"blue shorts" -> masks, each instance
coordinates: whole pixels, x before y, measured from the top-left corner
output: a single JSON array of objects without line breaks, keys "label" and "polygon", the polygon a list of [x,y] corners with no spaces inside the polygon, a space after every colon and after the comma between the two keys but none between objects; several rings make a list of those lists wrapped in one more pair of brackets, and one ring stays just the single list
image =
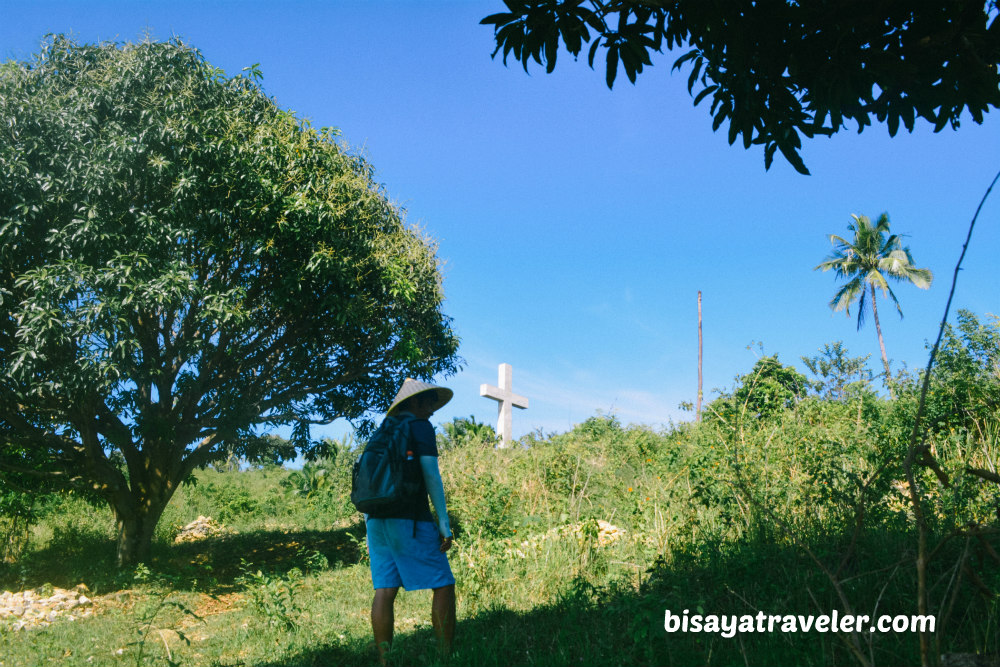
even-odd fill
[{"label": "blue shorts", "polygon": [[446,554],[440,551],[441,540],[436,525],[431,521],[416,521],[416,534],[414,538],[414,521],[410,519],[387,519],[369,518],[367,522],[367,543],[371,566],[372,583],[375,589],[403,587],[408,591],[439,588],[455,583]]}]

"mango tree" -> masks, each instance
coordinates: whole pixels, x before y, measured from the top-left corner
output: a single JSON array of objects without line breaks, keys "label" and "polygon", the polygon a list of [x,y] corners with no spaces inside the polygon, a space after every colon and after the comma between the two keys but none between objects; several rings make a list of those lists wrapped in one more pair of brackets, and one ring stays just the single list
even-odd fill
[{"label": "mango tree", "polygon": [[118,522],[118,564],[131,564],[146,558],[156,523],[179,484],[195,469],[234,452],[252,458],[270,446],[269,427],[292,425],[292,448],[284,455],[317,455],[321,446],[309,439],[309,425],[341,418],[360,420],[370,410],[386,407],[403,376],[426,378],[455,371],[457,340],[442,309],[442,287],[434,245],[411,227],[374,179],[370,164],[338,146],[335,130],[314,128],[283,110],[261,90],[257,68],[234,78],[211,66],[198,51],[180,42],[82,45],[59,36],[48,39],[32,60],[0,65],[0,469],[19,475],[43,475],[65,486],[86,486],[108,501]]}]

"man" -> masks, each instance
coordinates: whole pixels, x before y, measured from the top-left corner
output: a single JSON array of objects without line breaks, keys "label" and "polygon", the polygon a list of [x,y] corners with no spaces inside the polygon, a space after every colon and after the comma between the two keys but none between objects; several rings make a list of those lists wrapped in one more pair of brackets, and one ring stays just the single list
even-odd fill
[{"label": "man", "polygon": [[[453,541],[445,501],[443,485],[438,466],[436,441],[429,417],[454,396],[451,390],[407,378],[387,412],[387,416],[411,416],[408,448],[418,460],[426,493],[421,493],[419,501],[411,508],[386,515],[366,516],[367,536],[373,586],[375,590],[371,613],[372,627],[381,663],[385,663],[385,654],[392,642],[394,627],[394,601],[401,585],[408,591],[432,588],[432,623],[441,650],[445,655],[450,652],[455,630],[455,583],[446,554]],[[431,515],[427,496],[433,505],[437,520]]]}]

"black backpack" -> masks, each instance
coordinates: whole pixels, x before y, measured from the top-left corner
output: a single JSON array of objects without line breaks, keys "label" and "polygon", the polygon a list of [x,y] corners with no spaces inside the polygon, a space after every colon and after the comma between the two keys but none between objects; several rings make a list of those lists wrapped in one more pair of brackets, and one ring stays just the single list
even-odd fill
[{"label": "black backpack", "polygon": [[412,512],[424,490],[418,460],[408,460],[406,454],[410,439],[410,423],[413,418],[409,416],[397,417],[387,416],[368,442],[353,468],[351,501],[360,512],[377,517],[395,516],[402,518]]}]

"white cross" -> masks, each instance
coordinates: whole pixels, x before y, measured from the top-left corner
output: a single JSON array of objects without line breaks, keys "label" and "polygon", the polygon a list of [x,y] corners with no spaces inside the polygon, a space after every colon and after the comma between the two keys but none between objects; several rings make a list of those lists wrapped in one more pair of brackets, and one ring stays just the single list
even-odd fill
[{"label": "white cross", "polygon": [[483,383],[480,388],[480,396],[489,398],[498,402],[498,413],[497,432],[501,441],[500,446],[505,447],[510,444],[512,428],[512,406],[522,409],[527,409],[529,404],[528,398],[512,393],[512,365],[500,363],[498,377],[499,388]]}]

